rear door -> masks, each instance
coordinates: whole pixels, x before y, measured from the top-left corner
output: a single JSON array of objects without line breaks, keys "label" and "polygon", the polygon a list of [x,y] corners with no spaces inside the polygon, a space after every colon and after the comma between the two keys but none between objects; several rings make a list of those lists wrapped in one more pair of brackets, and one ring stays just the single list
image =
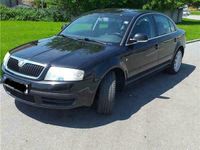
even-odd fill
[{"label": "rear door", "polygon": [[148,14],[141,17],[137,20],[133,26],[133,27],[128,39],[130,39],[130,37],[134,37],[134,35],[140,33],[144,34],[148,36],[148,41],[142,42],[137,42],[131,45],[127,46],[127,53],[125,57],[126,61],[125,62],[129,71],[129,77],[130,77],[137,74],[152,68],[157,65],[158,55],[158,42],[154,38],[156,35],[155,26],[152,15]]},{"label": "rear door", "polygon": [[177,40],[175,37],[175,32],[176,30],[174,26],[172,26],[173,23],[171,24],[169,19],[165,16],[164,15],[156,14],[154,17],[156,25],[157,35],[158,36],[157,40],[159,44],[158,55],[158,63],[161,64],[165,62],[166,62],[172,58],[175,48],[175,47]]}]

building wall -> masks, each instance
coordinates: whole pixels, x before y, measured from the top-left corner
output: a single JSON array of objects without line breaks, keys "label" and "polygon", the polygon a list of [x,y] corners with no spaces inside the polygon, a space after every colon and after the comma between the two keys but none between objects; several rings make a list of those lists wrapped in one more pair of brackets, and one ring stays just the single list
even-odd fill
[{"label": "building wall", "polygon": [[21,3],[27,5],[32,6],[34,1],[35,0],[21,0]]},{"label": "building wall", "polygon": [[17,1],[15,0],[0,0],[0,4],[2,4],[10,7],[15,6],[17,5]]},{"label": "building wall", "polygon": [[0,4],[6,5],[6,6],[11,7],[21,4],[19,5],[24,5],[22,4],[32,6],[34,1],[35,0],[0,0]]}]

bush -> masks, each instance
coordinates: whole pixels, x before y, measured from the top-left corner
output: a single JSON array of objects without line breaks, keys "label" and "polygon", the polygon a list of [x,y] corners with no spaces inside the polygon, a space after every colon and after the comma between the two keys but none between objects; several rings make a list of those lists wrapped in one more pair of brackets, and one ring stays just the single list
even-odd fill
[{"label": "bush", "polygon": [[1,20],[15,20],[28,21],[26,20],[33,21],[68,21],[70,19],[69,14],[68,16],[66,12],[57,11],[59,10],[48,8],[50,9],[45,9],[27,8],[9,8],[3,5],[0,5],[0,8]]},{"label": "bush", "polygon": [[200,5],[200,0],[148,0],[148,2],[147,0],[145,4],[144,2],[143,9],[160,10],[158,11],[174,10],[180,7],[182,7],[186,4],[197,7]]},{"label": "bush", "polygon": [[183,0],[178,1],[172,0],[165,1],[155,0],[148,0],[147,2],[143,7],[144,9],[157,10],[161,11],[170,10],[174,10],[178,8],[179,7],[183,6],[184,4],[184,2],[182,2]]}]

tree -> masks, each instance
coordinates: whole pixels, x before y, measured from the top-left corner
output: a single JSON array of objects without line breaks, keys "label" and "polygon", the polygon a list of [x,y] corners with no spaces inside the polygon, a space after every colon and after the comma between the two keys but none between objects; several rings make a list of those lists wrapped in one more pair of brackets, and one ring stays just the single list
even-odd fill
[{"label": "tree", "polygon": [[158,10],[162,11],[167,10],[173,10],[183,6],[185,4],[192,4],[198,6],[200,5],[200,0],[148,0],[146,4],[142,7],[145,9]]},{"label": "tree", "polygon": [[178,0],[160,0],[162,1],[158,0],[148,0],[147,2],[143,7],[144,9],[157,10],[163,11],[164,10],[173,10],[178,8],[179,7],[183,6],[184,4],[185,3],[181,0],[177,1]]},{"label": "tree", "polygon": [[46,0],[47,4],[47,7],[59,9],[59,10],[64,11],[70,13],[73,17],[75,14],[75,16],[80,14],[84,12],[90,11],[95,9],[112,8],[134,8],[141,9],[143,5],[146,0],[109,0]]},{"label": "tree", "polygon": [[197,8],[200,6],[200,0],[185,0],[185,3],[189,5],[193,6]]}]

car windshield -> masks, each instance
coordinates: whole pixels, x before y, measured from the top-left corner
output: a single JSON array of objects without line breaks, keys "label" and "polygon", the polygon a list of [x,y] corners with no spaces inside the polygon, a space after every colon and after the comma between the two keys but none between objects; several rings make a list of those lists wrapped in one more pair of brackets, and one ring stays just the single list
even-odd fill
[{"label": "car windshield", "polygon": [[83,16],[79,18],[73,22],[66,28],[60,33],[61,35],[79,39],[86,40],[97,41],[107,43],[120,43],[130,22],[132,18],[133,17],[118,14],[114,14],[108,13],[110,14],[92,14],[84,16]]}]

